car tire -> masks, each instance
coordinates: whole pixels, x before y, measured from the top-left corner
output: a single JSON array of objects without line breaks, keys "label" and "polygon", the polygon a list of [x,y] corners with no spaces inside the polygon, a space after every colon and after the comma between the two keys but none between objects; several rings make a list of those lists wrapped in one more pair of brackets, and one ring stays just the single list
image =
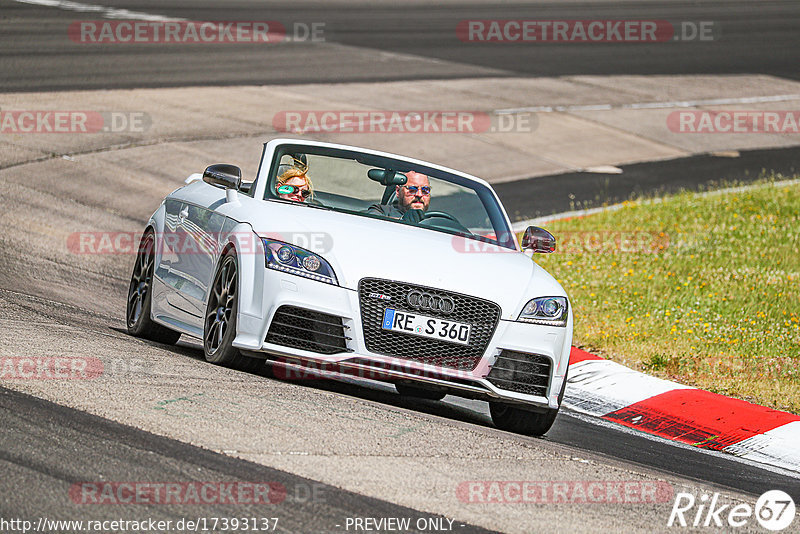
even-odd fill
[{"label": "car tire", "polygon": [[446,391],[442,391],[422,388],[402,383],[393,384],[399,395],[406,397],[411,397],[430,400],[441,400],[447,395]]},{"label": "car tire", "polygon": [[536,412],[498,401],[489,401],[489,407],[492,420],[499,429],[531,436],[540,436],[548,432],[554,423],[561,406],[567,383],[566,374],[558,397],[559,409],[548,409],[543,412]]},{"label": "car tire", "polygon": [[155,236],[152,230],[148,229],[143,236],[140,243],[129,287],[126,311],[126,326],[129,334],[161,343],[174,345],[182,335],[151,320],[152,298],[152,290],[155,255]]},{"label": "car tire", "polygon": [[245,356],[236,347],[232,346],[236,333],[239,288],[238,263],[235,249],[230,248],[222,258],[214,277],[210,291],[204,320],[203,341],[203,349],[206,360],[212,363],[251,372],[258,370],[264,365],[264,360]]}]

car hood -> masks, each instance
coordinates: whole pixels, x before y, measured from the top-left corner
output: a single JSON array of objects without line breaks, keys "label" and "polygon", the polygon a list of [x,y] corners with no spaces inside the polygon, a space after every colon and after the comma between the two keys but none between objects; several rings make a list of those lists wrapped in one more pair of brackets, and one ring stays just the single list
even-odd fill
[{"label": "car hood", "polygon": [[563,289],[551,276],[523,253],[470,239],[405,224],[327,210],[289,205],[276,202],[249,221],[257,235],[287,242],[313,251],[329,262],[342,286],[356,291],[361,278],[370,277],[395,280],[472,295],[499,303],[503,319],[516,319],[520,309],[531,297],[564,295]]}]

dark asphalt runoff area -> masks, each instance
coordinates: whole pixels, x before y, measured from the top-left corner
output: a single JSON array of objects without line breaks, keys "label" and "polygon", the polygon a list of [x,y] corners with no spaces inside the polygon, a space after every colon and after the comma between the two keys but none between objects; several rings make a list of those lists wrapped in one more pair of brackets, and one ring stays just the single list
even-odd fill
[{"label": "dark asphalt runoff area", "polygon": [[800,146],[787,148],[741,151],[738,157],[721,156],[706,154],[663,161],[640,163],[620,166],[623,172],[619,174],[608,174],[585,172],[567,173],[492,185],[513,221],[524,220],[559,213],[592,208],[619,203],[626,200],[661,196],[682,191],[702,191],[742,185],[773,176],[778,180],[796,175],[800,170]]},{"label": "dark asphalt runoff area", "polygon": [[[531,76],[761,73],[800,80],[800,2],[788,0],[690,2],[686,1],[611,1],[502,3],[498,2],[428,3],[375,1],[262,2],[257,0],[177,2],[110,0],[84,2],[194,21],[278,21],[293,35],[295,27],[310,29],[315,24],[324,29],[324,44],[301,40],[307,33],[298,29],[296,41],[267,44],[231,44],[121,43],[101,45],[71,41],[68,37],[70,23],[103,19],[97,12],[58,9],[4,0],[0,4],[0,91],[36,91],[149,87],[378,81],[464,77],[468,70],[448,68],[450,62],[474,69],[470,76]],[[703,22],[710,23],[712,40],[672,40],[667,42],[517,43],[461,42],[456,30],[461,21],[507,19],[664,21],[679,29],[677,37],[691,37],[688,28]],[[401,63],[375,61],[374,54],[362,58],[359,48],[411,57]]]}]

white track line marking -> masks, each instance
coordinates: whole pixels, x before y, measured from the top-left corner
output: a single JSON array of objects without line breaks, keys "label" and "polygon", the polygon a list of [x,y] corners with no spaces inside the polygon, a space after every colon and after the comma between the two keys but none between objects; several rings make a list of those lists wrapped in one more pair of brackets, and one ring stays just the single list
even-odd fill
[{"label": "white track line marking", "polygon": [[494,114],[511,114],[537,112],[543,113],[585,111],[605,111],[609,110],[687,108],[704,106],[767,103],[800,100],[800,94],[786,94],[782,95],[706,99],[675,101],[651,102],[623,104],[599,104],[577,105],[547,106],[535,106],[515,108],[509,108],[494,110]]},{"label": "white track line marking", "polygon": [[185,21],[188,19],[170,17],[140,12],[130,11],[126,9],[113,8],[104,6],[88,4],[66,0],[13,0],[19,3],[35,5],[46,7],[52,7],[70,11],[90,13],[97,13],[104,18],[113,19],[121,19],[140,20],[162,22],[176,22]]}]

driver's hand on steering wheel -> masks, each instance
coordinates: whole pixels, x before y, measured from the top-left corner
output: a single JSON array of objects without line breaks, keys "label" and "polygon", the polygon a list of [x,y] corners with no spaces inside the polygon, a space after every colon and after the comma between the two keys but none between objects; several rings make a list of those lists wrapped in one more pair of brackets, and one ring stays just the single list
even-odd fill
[{"label": "driver's hand on steering wheel", "polygon": [[406,222],[415,223],[419,223],[423,219],[425,214],[424,210],[420,209],[408,209],[403,215],[402,220]]}]

